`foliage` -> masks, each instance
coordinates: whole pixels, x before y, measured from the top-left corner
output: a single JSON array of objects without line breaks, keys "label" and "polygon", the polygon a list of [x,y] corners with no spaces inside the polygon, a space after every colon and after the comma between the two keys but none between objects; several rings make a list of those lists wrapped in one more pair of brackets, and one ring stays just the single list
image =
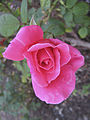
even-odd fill
[{"label": "foliage", "polygon": [[[64,31],[68,32],[68,29],[72,29],[73,28],[77,25],[79,25],[79,27],[78,32],[81,38],[85,38],[88,34],[88,29],[90,26],[90,17],[87,16],[87,14],[89,10],[89,5],[85,2],[79,2],[76,0],[71,1],[73,0],[66,0],[66,3],[62,5],[61,3],[60,8],[60,12],[62,16],[62,18],[63,18],[66,25],[65,29],[67,29]],[[83,36],[83,31],[85,31],[84,35]],[[83,29],[84,28],[86,29]]]},{"label": "foliage", "polygon": [[88,13],[89,9],[89,7],[87,3],[83,2],[80,2],[76,4],[73,8],[73,14],[78,15],[78,16],[81,15],[86,15]]},{"label": "foliage", "polygon": [[2,54],[4,51],[4,47],[2,46],[0,46],[0,58],[4,56]]},{"label": "foliage", "polygon": [[51,2],[50,0],[40,0],[40,2],[42,10],[46,10],[50,8]]},{"label": "foliage", "polygon": [[84,85],[82,89],[82,93],[81,91],[82,95],[88,96],[90,94],[89,90],[90,92],[90,84],[86,85]]},{"label": "foliage", "polygon": [[17,18],[10,14],[4,14],[0,16],[0,31],[1,35],[5,36],[6,37],[11,36],[14,32],[15,34],[15,32],[19,27],[19,22]]},{"label": "foliage", "polygon": [[27,65],[26,60],[21,61],[23,62],[18,61],[14,62],[14,64],[18,71],[20,71],[22,73],[21,78],[21,79],[23,83],[27,83],[27,80],[31,81],[30,76],[30,70]]},{"label": "foliage", "polygon": [[66,0],[66,6],[69,8],[71,8],[76,4],[77,0],[72,0],[74,1],[70,0]]},{"label": "foliage", "polygon": [[46,35],[48,34],[46,33],[53,34],[56,38],[56,36],[61,35],[63,35],[65,30],[64,27],[64,26],[63,22],[60,21],[53,18],[50,18],[46,24],[42,24],[42,26],[41,26]]},{"label": "foliage", "polygon": [[[11,14],[5,14],[0,16],[0,23],[1,27],[0,31],[1,35],[5,36],[6,37],[11,36],[17,29],[18,31],[19,26],[22,27],[22,25],[29,25],[29,21],[31,20],[32,16],[34,16],[34,19],[38,25],[42,26],[43,30],[46,28],[50,27],[48,31],[47,32],[45,30],[45,34],[49,34],[48,32],[53,36],[58,37],[56,36],[62,35],[66,32],[72,32],[73,28],[75,28],[78,24],[79,26],[78,33],[81,38],[85,38],[89,33],[90,22],[90,18],[87,14],[89,10],[89,6],[88,3],[84,2],[79,2],[76,0],[65,0],[67,1],[60,0],[56,0],[53,2],[52,2],[49,0],[40,0],[40,5],[42,6],[37,9],[32,7],[33,8],[28,9],[28,5],[27,3],[28,1],[30,6],[32,5],[32,1],[30,0],[22,0],[21,6],[21,21],[20,25],[19,22],[16,17],[20,14],[19,8],[15,10],[17,11],[15,13],[12,9],[14,15],[13,18]],[[56,13],[56,18],[52,18],[52,14],[53,10],[59,11],[57,15]],[[57,3],[59,3],[58,8],[56,8]],[[8,30],[7,30],[7,27],[13,28]],[[83,36],[82,34],[84,30],[85,32],[85,34]],[[60,19],[56,19],[59,15]],[[4,4],[0,3],[1,6]],[[52,29],[54,28],[54,25],[56,29]],[[6,18],[6,19],[4,18],[5,16]],[[53,19],[55,20],[50,20]],[[7,22],[10,21],[9,23]]]},{"label": "foliage", "polygon": [[[22,62],[20,67],[19,63],[16,65],[19,71],[18,71],[13,70],[15,65],[12,65],[12,69],[11,71],[13,72],[9,72],[12,74],[7,73],[9,74],[6,73],[6,67],[5,65],[7,61],[4,62],[3,60],[4,59],[0,60],[0,110],[4,110],[3,111],[14,116],[20,115],[21,119],[24,119],[29,120],[30,116],[29,118],[29,113],[30,109],[32,109],[36,111],[40,106],[40,103],[34,101],[33,99],[34,97],[31,85],[31,83],[28,79],[27,84],[22,82],[21,82],[19,70],[20,71],[24,72],[23,71],[23,69],[26,69],[28,73],[29,71],[28,72],[27,68],[22,68],[27,66],[23,66],[27,63],[24,61],[23,64]],[[7,79],[6,81],[4,80]]]},{"label": "foliage", "polygon": [[81,90],[79,90],[75,89],[73,93],[74,96],[80,95],[81,96],[88,96],[90,94],[89,90],[90,92],[90,84],[86,85],[83,85]]},{"label": "foliage", "polygon": [[21,17],[22,23],[27,23],[27,0],[22,0],[21,7]]},{"label": "foliage", "polygon": [[29,16],[28,14],[30,22],[33,15],[34,17],[34,19],[39,26],[41,22],[43,17],[44,17],[44,13],[43,15],[42,10],[43,9],[39,8],[36,10],[35,8],[31,8],[29,11]]},{"label": "foliage", "polygon": [[79,29],[79,32],[78,32],[81,38],[85,38],[87,36],[88,32],[87,28],[85,27],[83,27]]}]

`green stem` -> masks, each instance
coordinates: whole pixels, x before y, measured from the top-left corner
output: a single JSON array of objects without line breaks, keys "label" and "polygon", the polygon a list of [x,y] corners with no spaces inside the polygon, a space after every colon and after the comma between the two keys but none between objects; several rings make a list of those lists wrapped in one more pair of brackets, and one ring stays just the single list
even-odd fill
[{"label": "green stem", "polygon": [[49,18],[51,14],[52,11],[56,5],[58,1],[59,0],[55,0],[53,3],[53,4],[49,10],[48,17]]}]

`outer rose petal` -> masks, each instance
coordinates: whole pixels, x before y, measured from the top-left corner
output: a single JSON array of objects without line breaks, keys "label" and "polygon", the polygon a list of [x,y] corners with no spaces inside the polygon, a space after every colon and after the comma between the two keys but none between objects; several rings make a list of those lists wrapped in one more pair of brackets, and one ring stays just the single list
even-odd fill
[{"label": "outer rose petal", "polygon": [[19,32],[18,33],[17,32],[16,39],[21,42],[24,46],[35,44],[35,43],[39,42],[40,39],[43,39],[43,32],[41,28],[39,27],[41,26],[36,25],[32,25],[30,26],[26,26],[21,28]]},{"label": "outer rose petal", "polygon": [[[71,60],[69,62],[70,65],[72,65],[72,69],[75,71],[77,71],[77,69],[78,69],[82,66],[84,65],[84,58],[79,51],[75,48],[69,45],[69,49],[71,57]],[[49,39],[53,44],[57,45],[62,44],[67,44],[62,41],[58,39]]]},{"label": "outer rose petal", "polygon": [[33,79],[32,82],[33,86],[36,96],[43,101],[45,101],[47,103],[52,104],[56,104],[60,103],[67,98],[69,98],[67,97],[71,94],[75,87],[75,75],[71,67],[72,66],[64,65],[66,66],[62,67],[60,76],[54,81],[53,81],[46,87],[42,87],[38,86],[38,83],[37,85]]},{"label": "outer rose petal", "polygon": [[79,51],[75,48],[71,46],[69,46],[70,49],[71,59],[69,63],[72,67],[73,70],[76,71],[82,66],[84,65],[84,58]]},{"label": "outer rose petal", "polygon": [[19,31],[14,39],[14,40],[11,41],[10,43],[11,43],[3,54],[4,57],[11,60],[17,60],[15,61],[22,60],[24,59],[23,54],[27,48],[28,47],[33,44],[37,42],[41,39],[43,39],[43,32],[41,28],[39,28],[41,27],[36,25],[32,25],[30,26],[26,26],[21,28],[20,31]]},{"label": "outer rose petal", "polygon": [[61,63],[61,67],[62,66],[66,64],[70,61],[71,57],[69,49],[69,46],[66,44],[60,44],[56,46],[58,47],[57,48],[60,50],[60,54],[61,60],[60,58],[61,62],[60,60]]},{"label": "outer rose petal", "polygon": [[3,54],[4,57],[8,59],[17,61],[22,60],[24,59],[23,52],[23,45],[18,41],[14,39],[11,45],[10,43],[9,45]]},{"label": "outer rose petal", "polygon": [[49,43],[38,43],[32,46],[27,50],[30,52],[37,51],[44,48],[49,47],[50,47],[54,48],[55,46]]},{"label": "outer rose petal", "polygon": [[64,42],[58,39],[49,39],[51,43],[53,43],[55,45],[63,44]]}]

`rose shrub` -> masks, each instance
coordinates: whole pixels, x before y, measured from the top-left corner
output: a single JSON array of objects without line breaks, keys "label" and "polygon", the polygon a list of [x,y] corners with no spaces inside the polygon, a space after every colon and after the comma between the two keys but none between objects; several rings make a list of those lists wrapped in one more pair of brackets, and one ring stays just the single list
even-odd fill
[{"label": "rose shrub", "polygon": [[32,26],[26,26],[21,28],[19,32],[18,32],[16,36],[10,43],[6,50],[3,54],[4,57],[11,60],[19,61],[24,59],[25,57],[27,60],[27,62],[30,69],[32,80],[33,89],[34,89],[36,96],[47,103],[53,104],[57,104],[61,102],[67,98],[71,94],[75,87],[75,73],[77,69],[81,67],[84,63],[84,58],[78,50],[71,46],[57,39],[44,39],[43,36],[43,32],[41,28],[39,26],[35,25],[30,25]]}]

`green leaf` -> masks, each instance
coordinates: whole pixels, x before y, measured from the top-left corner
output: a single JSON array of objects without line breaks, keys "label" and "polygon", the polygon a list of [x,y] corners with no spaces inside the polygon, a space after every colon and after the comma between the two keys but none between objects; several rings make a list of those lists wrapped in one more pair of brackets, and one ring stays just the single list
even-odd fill
[{"label": "green leaf", "polygon": [[42,13],[42,9],[40,8],[37,9],[37,12],[35,8],[33,8],[29,10],[29,20],[33,19],[32,18],[33,15],[34,17],[34,19],[38,25],[39,25],[41,21],[43,18],[41,18],[45,15]]},{"label": "green leaf", "polygon": [[88,84],[83,86],[82,90],[82,94],[86,96],[88,96],[90,94],[89,90],[90,92],[90,83]]},{"label": "green leaf", "polygon": [[67,28],[66,27],[65,32],[69,33],[72,32],[72,28]]},{"label": "green leaf", "polygon": [[36,12],[34,16],[35,20],[37,24],[40,24],[40,21],[43,19],[41,18],[45,15],[42,13],[42,9],[40,7]]},{"label": "green leaf", "polygon": [[89,7],[87,3],[83,2],[80,2],[78,3],[74,6],[72,10],[75,15],[79,16],[80,15],[84,15],[88,13],[89,9]]},{"label": "green leaf", "polygon": [[78,16],[74,15],[74,22],[77,24],[84,24],[85,16]]},{"label": "green leaf", "polygon": [[29,16],[29,20],[31,20],[32,16],[35,16],[36,10],[35,8],[31,8],[29,11],[28,16]]},{"label": "green leaf", "polygon": [[28,0],[28,1],[31,6],[32,1],[33,0]]},{"label": "green leaf", "polygon": [[73,91],[73,95],[76,96],[77,96],[78,91],[76,89]]},{"label": "green leaf", "polygon": [[27,0],[22,0],[21,7],[21,17],[22,23],[27,23]]},{"label": "green leaf", "polygon": [[41,7],[44,11],[45,10],[49,9],[51,4],[51,0],[40,0]]},{"label": "green leaf", "polygon": [[73,16],[72,11],[70,11],[66,12],[66,14],[64,16],[64,20],[70,22],[73,20]]},{"label": "green leaf", "polygon": [[27,79],[26,76],[22,75],[22,80],[21,78],[22,83],[27,83]]},{"label": "green leaf", "polygon": [[67,11],[65,15],[64,16],[65,23],[67,27],[73,27],[73,16],[72,11]]},{"label": "green leaf", "polygon": [[86,16],[82,15],[84,16],[76,16],[75,14],[74,18],[74,22],[77,24],[82,24],[88,27],[90,24],[90,17]]},{"label": "green leaf", "polygon": [[14,11],[16,12],[14,12],[16,17],[20,16],[20,8],[19,7]]},{"label": "green leaf", "polygon": [[47,23],[48,24],[44,24],[40,27],[42,27],[43,31],[48,33],[49,31],[49,33],[54,35],[55,36],[61,35],[64,34],[65,30],[64,27],[64,23],[59,20],[52,18],[50,18]]},{"label": "green leaf", "polygon": [[16,62],[15,60],[14,64],[17,69],[22,72],[21,79],[22,83],[27,83],[27,78],[29,77],[30,79],[30,69],[28,68],[26,60],[21,61],[23,62],[18,61]]},{"label": "green leaf", "polygon": [[20,24],[17,18],[10,14],[4,14],[0,16],[0,34],[6,37],[8,37],[12,35],[17,29],[18,31],[18,29],[20,25]]},{"label": "green leaf", "polygon": [[30,73],[30,70],[27,64],[27,61],[25,60],[23,60],[23,74],[27,75],[26,74],[26,73]]},{"label": "green leaf", "polygon": [[63,4],[64,6],[64,1],[63,0],[59,0],[62,6]]},{"label": "green leaf", "polygon": [[81,38],[85,38],[88,34],[88,29],[85,27],[81,27],[83,28],[80,28],[78,32]]},{"label": "green leaf", "polygon": [[18,69],[16,70],[22,71],[23,70],[23,66],[22,66],[20,61],[14,61],[14,64],[13,65]]},{"label": "green leaf", "polygon": [[0,96],[0,105],[3,105],[4,101],[4,97],[2,96]]},{"label": "green leaf", "polygon": [[61,6],[60,7],[60,11],[62,15],[64,15],[66,11],[65,7]]},{"label": "green leaf", "polygon": [[4,52],[4,47],[2,46],[0,46],[0,57],[3,57],[2,53]]},{"label": "green leaf", "polygon": [[66,6],[69,8],[71,8],[76,4],[77,0],[66,0]]}]

